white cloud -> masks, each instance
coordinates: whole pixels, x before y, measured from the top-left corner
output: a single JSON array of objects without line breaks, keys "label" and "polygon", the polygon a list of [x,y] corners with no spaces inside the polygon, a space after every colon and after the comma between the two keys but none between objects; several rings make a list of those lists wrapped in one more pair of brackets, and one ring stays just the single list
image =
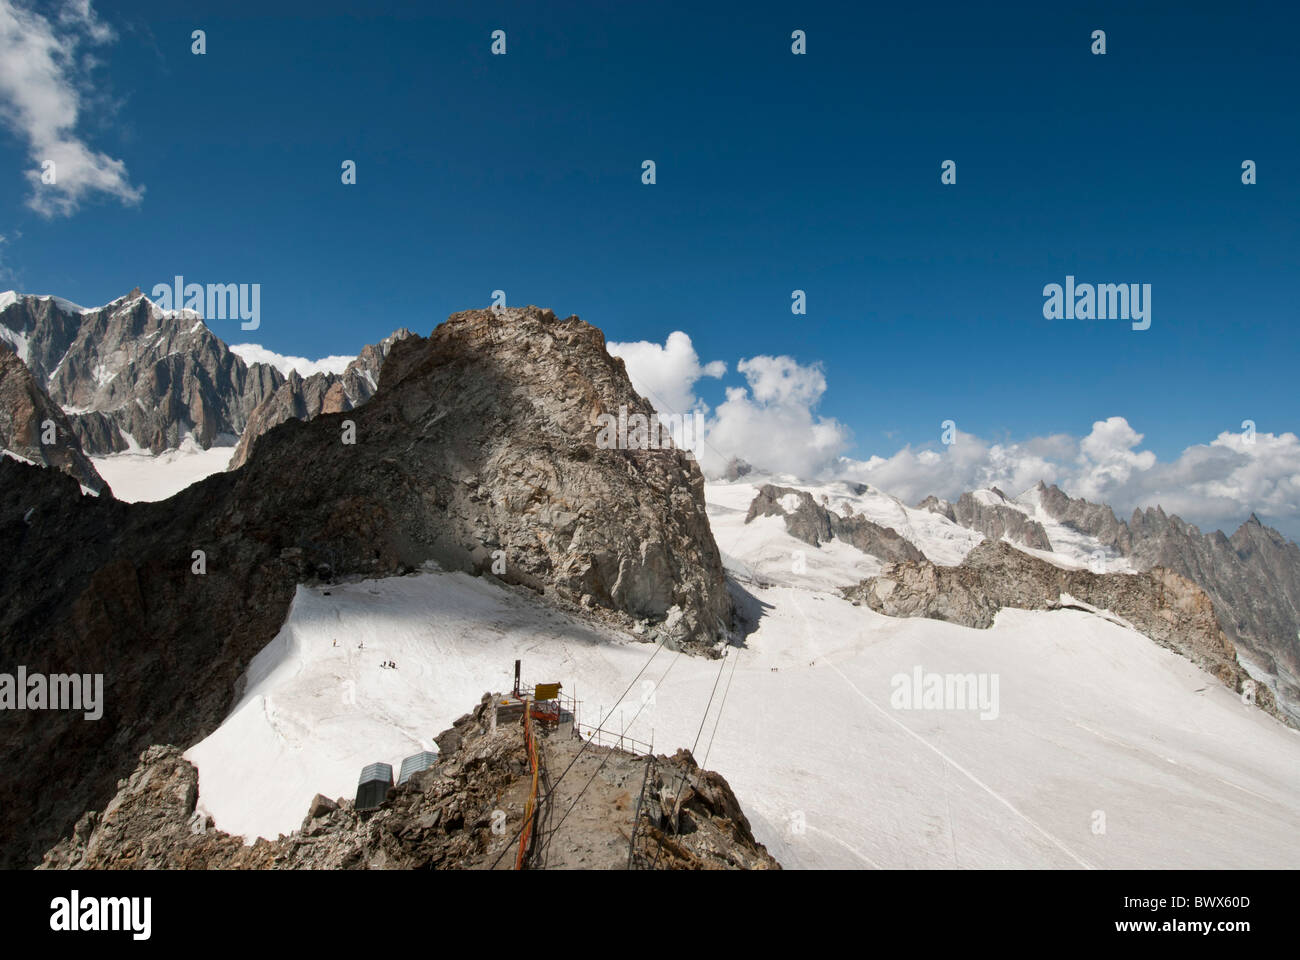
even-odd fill
[{"label": "white cloud", "polygon": [[607,344],[608,353],[624,360],[634,388],[663,414],[693,412],[700,403],[694,392],[694,384],[703,377],[718,378],[726,374],[727,366],[719,360],[702,366],[690,337],[682,331],[671,333],[663,346],[647,341]]},{"label": "white cloud", "polygon": [[262,363],[272,365],[286,376],[294,369],[304,378],[317,373],[328,373],[341,374],[356,357],[352,356],[333,355],[316,360],[280,354],[265,348],[258,344],[235,344],[229,346],[229,350],[239,356],[247,363]]},{"label": "white cloud", "polygon": [[[112,29],[97,18],[88,0],[65,0],[51,20],[10,0],[0,0],[0,121],[26,142],[33,168],[25,173],[33,191],[27,205],[46,217],[73,214],[82,201],[96,194],[106,194],[129,204],[139,202],[145,190],[130,183],[124,162],[90,148],[76,133],[93,58],[80,52],[84,46],[105,44],[115,39]],[[52,185],[41,182],[44,162],[53,160],[56,179]]]},{"label": "white cloud", "polygon": [[810,406],[817,403],[826,389],[826,381],[819,365],[802,366],[788,356],[760,356],[750,359],[742,359],[738,364],[738,370],[747,377],[754,401],[765,406],[789,407],[794,406]]},{"label": "white cloud", "polygon": [[956,444],[929,449],[905,448],[888,457],[874,456],[865,461],[841,460],[833,475],[869,482],[913,504],[929,494],[951,499],[968,490],[997,486],[1013,496],[1040,481],[1055,483],[1070,495],[1110,505],[1121,519],[1127,520],[1134,509],[1160,506],[1207,531],[1221,529],[1230,533],[1253,511],[1294,538],[1300,531],[1300,440],[1295,433],[1257,433],[1252,444],[1242,433],[1223,432],[1207,444],[1193,444],[1172,461],[1160,462],[1152,451],[1139,449],[1143,437],[1122,417],[1114,416],[1095,422],[1089,434],[1077,440],[1062,435],[1006,444],[987,444],[975,436],[958,432]]},{"label": "white cloud", "polygon": [[[1221,528],[1231,533],[1252,511],[1293,538],[1300,534],[1300,440],[1295,433],[1256,433],[1251,443],[1244,434],[1224,432],[1209,442],[1188,447],[1174,461],[1160,462],[1154,453],[1141,447],[1144,437],[1122,415],[1099,419],[1083,437],[1058,434],[1012,442],[990,442],[957,429],[955,444],[942,445],[937,424],[934,444],[856,460],[842,456],[852,441],[848,428],[814,412],[828,386],[820,365],[803,365],[789,357],[758,356],[738,361],[736,370],[746,378],[747,387],[728,386],[724,402],[711,412],[693,393],[698,379],[725,374],[725,363],[701,364],[687,334],[675,332],[662,347],[654,343],[610,344],[610,352],[624,357],[634,384],[663,414],[699,409],[707,413],[705,443],[696,451],[706,475],[718,476],[734,455],[760,469],[815,480],[837,478],[868,482],[913,505],[931,494],[952,500],[965,491],[996,486],[1013,496],[1041,482],[1058,484],[1067,494],[1110,505],[1126,521],[1134,509],[1160,506],[1207,531]],[[654,397],[641,386],[649,382]],[[655,395],[673,406],[660,405]]]},{"label": "white cloud", "polygon": [[[801,365],[790,357],[759,356],[738,361],[737,370],[744,375],[749,387],[728,387],[725,401],[706,419],[705,442],[695,451],[706,473],[719,473],[734,455],[771,470],[805,476],[817,475],[831,467],[849,444],[849,431],[835,420],[817,417],[813,412],[827,386],[819,365]],[[726,374],[726,364],[718,360],[702,365],[689,336],[679,330],[670,335],[663,346],[648,342],[607,344],[610,354],[623,358],[634,387],[662,414],[711,411],[695,393],[695,384],[704,377],[717,378]]]},{"label": "white cloud", "polygon": [[1156,464],[1106,491],[1126,504],[1142,508],[1159,505],[1207,529],[1224,528],[1229,532],[1250,512],[1255,512],[1293,535],[1300,524],[1300,440],[1295,433],[1258,433],[1250,443],[1242,433],[1222,432],[1208,444],[1199,444],[1186,448],[1177,460],[1164,464]]},{"label": "white cloud", "polygon": [[1076,462],[1081,470],[1074,480],[1079,496],[1094,500],[1102,499],[1109,490],[1122,489],[1135,475],[1144,473],[1156,466],[1156,456],[1149,451],[1137,451],[1133,449],[1142,441],[1143,435],[1136,432],[1123,417],[1113,416],[1105,420],[1094,423],[1091,433],[1082,440]]},{"label": "white cloud", "polygon": [[1051,454],[1072,451],[1078,445],[1065,437],[1044,438],[1023,444],[989,444],[977,437],[957,430],[953,445],[917,448],[907,446],[887,457],[876,455],[864,462],[843,458],[829,473],[836,476],[868,482],[912,504],[930,495],[952,500],[965,491],[996,486],[1013,495],[1041,480],[1050,483],[1063,480],[1063,471]]},{"label": "white cloud", "polygon": [[851,443],[850,431],[836,420],[815,415],[814,410],[827,386],[820,367],[800,365],[790,357],[761,356],[740,361],[736,367],[747,378],[748,388],[728,387],[725,400],[706,422],[705,446],[697,453],[705,473],[718,474],[734,456],[769,470],[801,476],[819,476],[831,469]]}]

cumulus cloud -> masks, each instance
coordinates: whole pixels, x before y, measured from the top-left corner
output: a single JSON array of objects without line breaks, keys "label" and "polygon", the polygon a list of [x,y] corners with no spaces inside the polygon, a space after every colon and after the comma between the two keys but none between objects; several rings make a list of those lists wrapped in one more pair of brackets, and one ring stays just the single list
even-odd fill
[{"label": "cumulus cloud", "polygon": [[695,396],[695,384],[704,377],[721,377],[727,368],[719,361],[702,364],[686,333],[676,332],[661,346],[653,343],[611,344],[610,351],[624,357],[634,384],[663,414],[699,410],[706,414],[705,442],[695,451],[707,476],[719,476],[735,456],[762,470],[813,480],[840,479],[867,482],[913,505],[931,494],[953,500],[965,491],[996,486],[1013,496],[1041,482],[1058,484],[1069,495],[1109,504],[1123,520],[1136,509],[1160,506],[1207,530],[1234,530],[1252,511],[1293,538],[1300,534],[1300,439],[1293,433],[1223,432],[1209,442],[1189,446],[1175,460],[1163,462],[1141,446],[1146,438],[1125,417],[1116,415],[1097,420],[1086,435],[1053,434],[1011,442],[991,442],[956,428],[953,444],[942,444],[938,424],[933,445],[909,446],[860,460],[845,456],[852,439],[846,426],[815,411],[829,387],[819,364],[801,364],[788,356],[741,358],[736,367],[747,386],[728,386],[725,400],[713,411]]},{"label": "cumulus cloud", "polygon": [[1044,438],[1023,444],[988,443],[973,435],[956,430],[953,444],[918,448],[907,446],[888,456],[874,455],[864,462],[842,457],[828,473],[837,477],[868,482],[912,504],[930,495],[952,500],[965,491],[996,486],[1013,495],[1041,480],[1050,483],[1064,479],[1055,455],[1077,449],[1077,444],[1062,436]]},{"label": "cumulus cloud", "polygon": [[802,365],[788,356],[760,356],[738,361],[737,370],[745,376],[749,388],[733,387],[726,390],[726,399],[706,422],[705,446],[697,454],[706,473],[720,473],[733,456],[769,470],[801,476],[818,476],[831,469],[852,441],[849,429],[834,419],[818,416],[814,411],[827,387],[824,375],[818,365]]},{"label": "cumulus cloud", "polygon": [[1208,444],[1199,444],[1185,449],[1178,459],[1166,464],[1156,464],[1114,488],[1113,494],[1136,507],[1163,506],[1167,512],[1176,513],[1207,528],[1235,526],[1247,512],[1255,512],[1294,535],[1300,524],[1300,440],[1295,433],[1222,433]]},{"label": "cumulus cloud", "polygon": [[1108,490],[1121,489],[1137,474],[1149,471],[1156,465],[1156,456],[1149,451],[1138,451],[1134,449],[1143,439],[1143,435],[1134,430],[1123,417],[1113,416],[1105,420],[1094,423],[1092,431],[1081,443],[1077,461],[1083,469],[1083,474],[1075,479],[1083,496],[1093,499]]},{"label": "cumulus cloud", "polygon": [[1012,496],[1039,482],[1055,483],[1070,495],[1110,505],[1123,520],[1135,510],[1159,506],[1206,530],[1223,529],[1230,533],[1253,511],[1293,537],[1300,532],[1300,439],[1293,433],[1221,433],[1208,443],[1191,445],[1174,460],[1161,463],[1152,451],[1139,449],[1144,437],[1121,416],[1096,421],[1087,435],[1076,440],[1067,436],[1036,438],[1021,443],[991,444],[959,431],[954,444],[921,449],[905,448],[887,457],[874,456],[864,462],[843,458],[831,473],[837,477],[869,482],[912,504],[930,494],[951,499],[968,490],[997,486]]},{"label": "cumulus cloud", "polygon": [[663,345],[645,341],[607,344],[608,353],[624,360],[634,388],[662,414],[685,414],[698,409],[701,404],[695,394],[695,383],[704,377],[721,378],[728,369],[724,362],[716,361],[702,365],[690,338],[685,332],[677,331],[671,334]]},{"label": "cumulus cloud", "polygon": [[819,365],[802,366],[788,356],[760,356],[750,359],[742,359],[738,364],[738,370],[747,377],[754,400],[758,404],[782,407],[799,406],[810,406],[819,401],[826,389],[826,380]]},{"label": "cumulus cloud", "polygon": [[272,365],[287,377],[291,370],[295,370],[304,378],[317,373],[328,373],[341,374],[356,357],[352,356],[333,355],[316,360],[280,354],[265,348],[258,344],[236,344],[229,347],[230,351],[240,357],[247,363],[262,363]]},{"label": "cumulus cloud", "polygon": [[736,366],[749,385],[728,387],[725,400],[713,411],[696,395],[695,386],[703,377],[718,378],[726,374],[726,362],[716,361],[702,364],[689,336],[679,330],[671,334],[663,345],[647,342],[608,344],[610,354],[623,358],[634,387],[662,414],[700,411],[706,414],[704,442],[695,451],[706,473],[719,474],[733,456],[769,469],[809,477],[828,470],[849,445],[849,430],[833,419],[818,417],[813,411],[827,388],[820,365],[802,365],[788,356],[761,356],[741,359]]},{"label": "cumulus cloud", "polygon": [[[129,204],[140,202],[144,190],[131,184],[123,161],[91,149],[77,132],[88,87],[88,73],[96,62],[83,48],[107,44],[115,38],[111,27],[99,20],[88,0],[66,0],[48,18],[11,0],[0,0],[0,121],[26,142],[33,167],[25,175],[33,190],[27,205],[45,217],[73,214],[81,202],[97,194],[108,195]],[[53,162],[54,183],[42,182],[47,162]]]}]

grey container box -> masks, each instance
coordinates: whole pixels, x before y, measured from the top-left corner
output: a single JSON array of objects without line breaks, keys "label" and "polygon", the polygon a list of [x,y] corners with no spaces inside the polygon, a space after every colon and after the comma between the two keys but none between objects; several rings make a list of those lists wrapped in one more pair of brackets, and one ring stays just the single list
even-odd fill
[{"label": "grey container box", "polygon": [[392,783],[392,777],[393,773],[391,764],[379,762],[368,765],[364,767],[358,782],[359,784],[381,779],[386,781],[390,786]]},{"label": "grey container box", "polygon": [[402,762],[398,782],[399,786],[405,784],[414,774],[428,769],[436,763],[439,757],[438,753],[430,751],[422,751],[406,758]]},{"label": "grey container box", "polygon": [[360,811],[377,809],[387,798],[387,792],[393,785],[393,776],[392,765],[385,763],[373,763],[364,768],[359,779],[355,803],[355,808]]}]

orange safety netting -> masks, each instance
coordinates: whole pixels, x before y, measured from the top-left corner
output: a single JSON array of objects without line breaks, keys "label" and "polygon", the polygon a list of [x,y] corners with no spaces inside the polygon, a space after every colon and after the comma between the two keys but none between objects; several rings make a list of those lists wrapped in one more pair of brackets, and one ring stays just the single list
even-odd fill
[{"label": "orange safety netting", "polygon": [[532,704],[530,700],[525,706],[524,717],[524,725],[525,737],[532,773],[530,793],[526,804],[524,827],[521,834],[515,869],[522,870],[532,830],[538,786],[539,770],[536,742],[531,726],[532,712]]}]

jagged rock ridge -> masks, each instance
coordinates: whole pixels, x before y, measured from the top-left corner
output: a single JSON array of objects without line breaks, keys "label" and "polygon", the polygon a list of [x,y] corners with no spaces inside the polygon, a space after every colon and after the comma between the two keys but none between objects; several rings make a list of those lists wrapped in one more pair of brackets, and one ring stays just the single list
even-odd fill
[{"label": "jagged rock ridge", "polygon": [[247,460],[247,448],[258,435],[289,416],[306,417],[355,407],[372,396],[389,345],[409,332],[401,329],[379,344],[368,346],[342,374],[286,375],[268,363],[246,363],[191,310],[163,310],[137,290],[100,308],[86,309],[56,297],[17,296],[0,309],[0,341],[11,345],[55,403],[63,408],[84,452],[93,456],[125,451],[137,445],[155,454],[178,447],[188,434],[204,449],[240,439],[239,464]]},{"label": "jagged rock ridge", "polygon": [[[986,540],[969,553],[960,566],[942,567],[925,560],[888,564],[881,574],[842,591],[845,596],[888,616],[927,617],[983,629],[991,627],[999,611],[1006,607],[1034,610],[1058,609],[1071,604],[1070,598],[1099,610],[1110,611],[1159,644],[1181,654],[1239,693],[1251,678],[1236,660],[1235,648],[1222,629],[1209,596],[1194,583],[1175,572],[1159,567],[1137,574],[1095,574],[1085,570],[1068,570],[1031,556],[1002,541]],[[1269,690],[1259,689],[1257,703],[1273,715],[1278,715]]]},{"label": "jagged rock ridge", "polygon": [[1255,661],[1276,676],[1279,707],[1294,721],[1300,721],[1300,548],[1273,529],[1262,525],[1254,514],[1229,538],[1220,531],[1205,534],[1175,515],[1168,515],[1159,507],[1136,510],[1127,524],[1119,520],[1109,507],[1066,496],[1058,487],[1039,484],[1038,491],[1043,507],[1054,518],[1131,558],[1138,569],[1164,568],[1176,572],[1198,584],[1209,595],[1226,635]]},{"label": "jagged rock ridge", "polygon": [[[75,478],[83,487],[98,494],[110,494],[108,486],[82,450],[65,414],[49,397],[27,368],[5,342],[0,341],[0,448],[38,464],[62,471]],[[49,423],[53,425],[52,443],[45,443]]]},{"label": "jagged rock ridge", "polygon": [[851,514],[842,516],[817,503],[809,492],[765,483],[759,490],[751,503],[745,522],[750,523],[758,516],[782,516],[789,535],[815,547],[832,539],[839,539],[870,555],[886,561],[924,559],[923,553],[892,528],[877,524],[864,517]]},{"label": "jagged rock ridge", "polygon": [[294,370],[278,389],[253,409],[227,469],[236,469],[246,462],[256,439],[273,427],[289,419],[311,419],[323,413],[336,413],[353,409],[371,398],[377,388],[383,364],[393,344],[412,335],[408,329],[400,328],[377,344],[367,345],[340,375],[319,373],[303,378]]},{"label": "jagged rock ridge", "polygon": [[975,530],[994,540],[1004,538],[1030,548],[1050,551],[1052,547],[1044,527],[1010,504],[1010,500],[1002,491],[994,487],[991,492],[1003,502],[986,503],[970,492],[963,493],[954,504],[931,496],[918,504],[918,509],[926,509],[946,517],[959,525]]},{"label": "jagged rock ridge", "polygon": [[0,312],[0,325],[23,342],[22,359],[55,402],[65,410],[84,450],[91,456],[129,450],[133,442],[155,453],[178,446],[188,433],[205,449],[222,439],[232,442],[242,431],[251,410],[284,382],[284,375],[267,364],[248,365],[226,347],[195,312],[162,310],[137,290],[102,307],[87,310],[53,297],[22,296]]}]

